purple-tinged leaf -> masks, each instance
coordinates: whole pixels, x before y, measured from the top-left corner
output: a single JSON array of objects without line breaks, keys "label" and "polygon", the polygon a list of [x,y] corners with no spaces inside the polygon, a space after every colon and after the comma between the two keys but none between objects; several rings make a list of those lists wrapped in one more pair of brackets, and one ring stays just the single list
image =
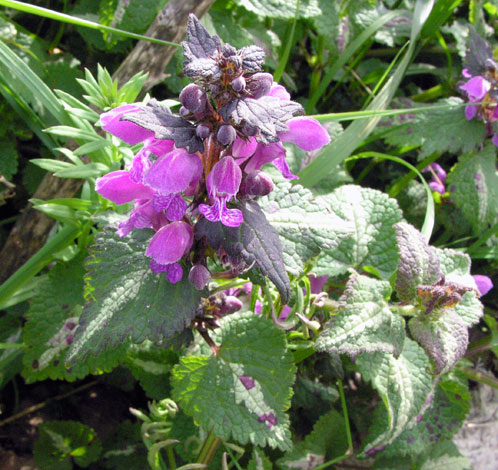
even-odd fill
[{"label": "purple-tinged leaf", "polygon": [[185,57],[189,60],[207,58],[214,55],[221,46],[220,38],[216,35],[212,37],[206,29],[196,17],[194,14],[190,14],[189,17],[187,27],[187,34],[188,40],[183,42],[182,43]]},{"label": "purple-tinged leaf", "polygon": [[464,63],[464,68],[473,76],[482,75],[486,70],[486,63],[488,59],[492,59],[492,52],[487,42],[480,36],[476,32],[472,27],[470,30],[468,45]]},{"label": "purple-tinged leaf", "polygon": [[297,114],[302,114],[303,110],[301,104],[291,101],[284,101],[272,96],[264,96],[258,99],[247,98],[234,100],[223,108],[220,111],[225,121],[231,120],[236,126],[247,126],[258,129],[261,141],[266,144],[280,140],[277,133],[290,130],[284,123]]},{"label": "purple-tinged leaf", "polygon": [[244,70],[248,72],[256,72],[260,71],[262,67],[264,62],[265,54],[264,50],[259,47],[253,45],[251,46],[244,47],[239,51],[243,58],[243,62],[242,62]]},{"label": "purple-tinged leaf", "polygon": [[204,145],[202,140],[196,134],[196,128],[193,124],[178,116],[173,115],[166,106],[162,105],[155,100],[150,100],[148,104],[139,111],[123,115],[122,120],[129,121],[154,132],[156,139],[163,140],[174,140],[176,148],[187,148],[189,153],[204,152]]},{"label": "purple-tinged leaf", "polygon": [[409,327],[411,333],[413,337],[421,346],[434,364],[434,370],[436,374],[440,375],[448,372],[465,353],[468,345],[468,332],[467,327],[464,322],[456,312],[452,309],[448,309],[435,321],[427,321],[426,319],[417,317],[410,320]]},{"label": "purple-tinged leaf", "polygon": [[395,227],[399,253],[398,271],[396,283],[396,289],[398,296],[402,301],[409,302],[416,298],[418,285],[433,285],[441,279],[441,272],[439,259],[432,249],[427,243],[421,233],[411,225],[400,221]]},{"label": "purple-tinged leaf", "polygon": [[289,300],[290,292],[290,284],[283,260],[282,246],[277,232],[267,220],[259,205],[253,201],[243,201],[236,206],[242,211],[244,222],[238,227],[228,227],[219,222],[210,222],[204,218],[196,225],[196,238],[206,237],[211,247],[218,250],[221,246],[232,259],[243,259],[248,266],[255,264],[275,285],[280,293],[283,304]]}]

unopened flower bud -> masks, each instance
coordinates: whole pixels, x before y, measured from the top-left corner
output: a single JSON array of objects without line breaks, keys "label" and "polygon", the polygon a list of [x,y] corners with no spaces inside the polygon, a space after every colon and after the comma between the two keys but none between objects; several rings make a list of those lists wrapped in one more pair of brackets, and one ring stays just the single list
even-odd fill
[{"label": "unopened flower bud", "polygon": [[494,59],[490,58],[487,58],[485,64],[487,70],[493,73],[494,72],[497,70],[498,66]]},{"label": "unopened flower bud", "polygon": [[236,54],[237,53],[237,49],[229,44],[224,43],[222,47],[222,53],[224,57],[230,57]]},{"label": "unopened flower bud", "polygon": [[273,78],[271,74],[267,73],[255,73],[251,78],[251,79],[247,84],[246,88],[251,94],[253,98],[257,99],[268,94],[270,90],[273,83]]},{"label": "unopened flower bud", "polygon": [[205,90],[199,86],[195,84],[189,84],[182,90],[180,94],[179,99],[183,106],[192,112],[195,113],[201,112],[206,108],[207,98]]},{"label": "unopened flower bud", "polygon": [[204,124],[199,124],[196,129],[196,134],[199,138],[204,139],[208,137],[210,135],[211,131],[210,127]]},{"label": "unopened flower bud", "polygon": [[179,111],[180,115],[184,118],[185,118],[191,114],[191,113],[185,106],[181,106],[180,110]]},{"label": "unopened flower bud", "polygon": [[247,174],[240,185],[239,194],[249,196],[263,196],[268,195],[272,191],[274,186],[272,180],[269,175],[263,172],[255,170]]},{"label": "unopened flower bud", "polygon": [[225,146],[231,145],[234,141],[236,137],[236,133],[235,128],[230,125],[222,125],[218,130],[217,135],[217,139],[219,143]]},{"label": "unopened flower bud", "polygon": [[227,296],[224,303],[221,307],[219,311],[220,316],[221,315],[225,315],[234,313],[241,309],[243,305],[242,303],[237,297],[233,296]]},{"label": "unopened flower bud", "polygon": [[236,92],[239,92],[243,91],[246,85],[246,82],[243,76],[240,76],[231,81],[231,85],[232,89]]},{"label": "unopened flower bud", "polygon": [[201,290],[208,284],[211,277],[209,270],[202,264],[198,264],[193,266],[189,273],[188,280],[194,285],[196,289]]}]

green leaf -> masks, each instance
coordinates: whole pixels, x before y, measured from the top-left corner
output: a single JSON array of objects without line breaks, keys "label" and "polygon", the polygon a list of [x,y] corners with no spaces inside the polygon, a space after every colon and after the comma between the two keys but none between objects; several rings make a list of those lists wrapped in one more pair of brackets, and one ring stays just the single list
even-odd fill
[{"label": "green leaf", "polygon": [[23,375],[28,383],[49,378],[53,380],[63,379],[69,381],[73,381],[84,377],[90,373],[99,373],[110,370],[115,367],[126,351],[123,347],[108,351],[96,357],[89,357],[83,361],[79,361],[69,368],[64,365],[64,356],[74,337],[84,301],[83,296],[84,284],[83,280],[84,272],[83,264],[84,254],[80,254],[68,263],[58,264],[49,272],[48,277],[41,281],[33,298],[27,316],[27,320],[24,329],[24,342],[26,346],[23,362],[24,366]]},{"label": "green leaf", "polygon": [[39,427],[40,437],[34,446],[34,451],[35,461],[41,470],[63,470],[72,468],[72,460],[81,467],[87,467],[93,462],[98,461],[101,451],[101,446],[100,441],[95,432],[92,428],[76,421],[50,421],[41,424]]},{"label": "green leaf", "polygon": [[277,329],[269,320],[251,313],[228,317],[222,325],[220,333],[220,344],[218,354],[211,356],[193,356],[182,358],[179,365],[173,369],[173,397],[187,414],[193,417],[196,423],[223,440],[234,439],[243,445],[249,442],[262,447],[268,445],[288,451],[291,447],[288,416],[283,412],[288,409],[295,369],[292,362],[292,355],[285,350],[285,333]]},{"label": "green leaf", "polygon": [[457,470],[472,470],[472,465],[468,458],[463,456],[452,441],[444,441],[439,443],[431,449],[429,453],[419,457],[416,468],[420,470],[442,470],[446,469]]},{"label": "green leaf", "polygon": [[295,276],[299,276],[303,273],[306,263],[309,259],[318,255],[321,250],[337,248],[340,241],[351,232],[350,223],[335,215],[323,198],[313,196],[311,191],[299,185],[293,185],[281,181],[275,185],[275,190],[266,197],[259,200],[269,222],[277,231],[283,246],[283,253],[286,269]]},{"label": "green leaf", "polygon": [[16,146],[14,140],[0,140],[0,175],[4,177],[6,180],[10,181],[17,171],[18,163],[18,156]]},{"label": "green leaf", "polygon": [[[412,340],[405,338],[403,351],[398,358],[384,353],[363,354],[356,357],[356,363],[365,380],[370,381],[381,397],[386,409],[387,414],[377,415],[371,432],[361,455],[370,456],[381,450],[401,434],[421,411],[432,388],[432,380],[427,370],[429,366],[429,361],[423,350]],[[385,422],[386,426],[379,428],[379,421]]]},{"label": "green leaf", "polygon": [[[0,391],[22,368],[23,348],[6,347],[1,349],[0,350]],[[22,334],[22,325],[21,318],[9,314],[5,314],[0,319],[0,343],[6,346],[18,344],[22,344],[21,340]]]},{"label": "green leaf", "polygon": [[326,461],[339,456],[345,453],[348,445],[344,428],[344,419],[336,410],[332,410],[321,416],[319,420],[314,424],[313,430],[303,441],[294,446],[293,450],[287,453],[281,458],[277,462],[280,468],[287,470],[299,468],[304,469],[313,469],[321,465]]},{"label": "green leaf", "polygon": [[416,417],[414,424],[403,432],[383,453],[387,457],[396,457],[408,455],[414,456],[427,454],[427,449],[431,446],[446,439],[450,439],[460,428],[471,407],[471,398],[466,381],[444,380],[438,384],[434,394],[430,396],[428,407]]},{"label": "green leaf", "polygon": [[280,294],[284,303],[288,302],[290,294],[290,283],[283,260],[282,247],[278,234],[273,226],[269,223],[259,205],[253,201],[243,201],[236,206],[243,212],[244,222],[238,227],[228,227],[219,222],[210,222],[206,219],[202,219],[196,226],[196,238],[207,237],[211,248],[218,249],[221,245],[229,255],[236,259],[241,257],[249,266],[254,263],[261,271],[265,275],[274,283]]},{"label": "green leaf", "polygon": [[[142,0],[139,2],[127,2],[120,0],[116,13],[121,5],[124,11],[119,22],[116,23],[117,18],[115,15],[113,19],[115,23],[110,26],[117,27],[122,30],[137,33],[144,33],[154,20],[157,14],[168,0]],[[126,3],[126,7],[122,5]]]},{"label": "green leaf", "polygon": [[109,224],[97,237],[87,262],[87,273],[88,291],[93,299],[85,307],[67,360],[74,364],[89,353],[97,354],[114,348],[130,339],[134,343],[140,343],[147,339],[157,344],[167,344],[169,339],[186,328],[194,317],[200,300],[200,292],[193,287],[184,275],[182,280],[175,284],[169,283],[164,275],[153,273],[149,267],[150,259],[144,256],[145,247],[154,232],[148,229],[136,230],[129,237],[121,238],[116,234],[117,222],[124,218],[110,215],[102,222]]},{"label": "green leaf", "polygon": [[420,344],[434,364],[434,370],[435,374],[440,375],[450,370],[465,353],[468,345],[468,333],[467,326],[458,314],[452,309],[446,309],[434,320],[430,320],[424,317],[416,317],[411,319],[408,325],[413,338]]},{"label": "green leaf", "polygon": [[345,185],[337,189],[331,194],[325,198],[331,210],[338,217],[346,221],[348,227],[353,226],[353,234],[341,241],[337,247],[331,250],[324,250],[324,254],[319,258],[314,271],[317,275],[326,275],[335,276],[345,273],[350,267],[359,270],[364,266],[374,266],[383,278],[387,278],[396,270],[397,256],[395,236],[393,225],[401,220],[402,214],[396,201],[380,191],[353,185]]},{"label": "green leaf", "polygon": [[451,198],[455,205],[462,210],[464,216],[471,224],[476,234],[481,233],[498,220],[498,177],[496,171],[496,147],[489,142],[482,151],[461,156],[448,176],[446,183],[450,190]]},{"label": "green leaf", "polygon": [[398,356],[402,349],[405,336],[404,321],[400,315],[392,313],[387,302],[392,290],[388,281],[383,281],[353,273],[346,286],[346,290],[339,300],[340,306],[339,310],[325,326],[316,343],[316,350],[340,353],[353,356],[365,352],[370,353],[380,351]]},{"label": "green leaf", "polygon": [[247,470],[272,470],[273,466],[271,460],[266,456],[262,450],[255,447],[253,450],[251,459],[248,464]]},{"label": "green leaf", "polygon": [[440,154],[446,152],[458,154],[468,152],[477,148],[484,142],[486,135],[486,128],[482,122],[475,120],[468,121],[465,116],[462,98],[453,97],[438,101],[435,106],[443,104],[454,105],[445,109],[435,109],[414,114],[413,121],[397,127],[393,131],[386,135],[386,141],[393,146],[421,146],[420,159],[435,153]]},{"label": "green leaf", "polygon": [[[243,7],[249,11],[261,16],[284,19],[294,18],[296,11],[296,0],[235,0],[235,3]],[[319,0],[300,0],[298,17],[307,18],[321,15],[322,12],[319,6]]]},{"label": "green leaf", "polygon": [[428,245],[423,236],[416,228],[411,225],[404,222],[399,222],[395,227],[397,241],[399,253],[398,271],[396,282],[396,291],[401,301],[410,302],[416,297],[418,285],[431,285],[439,281],[441,277],[440,261],[433,248]]}]

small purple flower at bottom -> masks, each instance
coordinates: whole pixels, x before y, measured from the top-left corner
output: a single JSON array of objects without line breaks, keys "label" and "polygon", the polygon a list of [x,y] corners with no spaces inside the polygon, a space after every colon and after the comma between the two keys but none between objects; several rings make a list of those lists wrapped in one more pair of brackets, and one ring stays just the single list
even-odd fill
[{"label": "small purple flower at bottom", "polygon": [[487,276],[483,275],[473,275],[473,278],[479,291],[481,296],[482,296],[488,293],[493,287],[493,283],[491,279]]},{"label": "small purple flower at bottom", "polygon": [[199,204],[199,211],[211,222],[221,221],[224,225],[232,227],[238,227],[243,221],[243,217],[242,212],[238,209],[228,209],[225,204],[235,197],[239,189],[242,178],[242,172],[231,156],[228,156],[223,158],[215,164],[207,178],[206,184],[210,200],[214,203],[210,206],[205,204]]}]

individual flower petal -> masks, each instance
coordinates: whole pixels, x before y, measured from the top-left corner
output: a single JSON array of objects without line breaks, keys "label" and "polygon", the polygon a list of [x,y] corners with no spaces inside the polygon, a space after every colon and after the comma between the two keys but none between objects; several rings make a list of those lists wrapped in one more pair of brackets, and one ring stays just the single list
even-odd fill
[{"label": "individual flower petal", "polygon": [[189,281],[193,284],[196,289],[200,290],[204,289],[209,282],[211,278],[211,274],[208,269],[204,265],[200,264],[195,264],[191,269],[188,276]]},{"label": "individual flower petal", "polygon": [[193,231],[190,225],[181,221],[177,221],[162,227],[154,236],[151,240],[144,255],[153,258],[158,264],[169,264],[174,263],[181,259],[190,248],[193,241]]},{"label": "individual flower petal", "polygon": [[125,104],[100,115],[100,121],[103,129],[119,138],[128,144],[133,145],[154,137],[154,132],[143,128],[129,121],[121,121],[120,119],[124,114],[136,112],[142,110],[139,106],[131,104]]},{"label": "individual flower petal", "polygon": [[169,221],[176,221],[181,220],[184,216],[187,208],[187,204],[184,200],[179,194],[175,194],[172,199],[166,210],[166,215]]},{"label": "individual flower petal", "polygon": [[178,282],[182,279],[183,271],[181,266],[177,263],[173,263],[168,265],[167,274],[167,278],[170,283],[174,284]]},{"label": "individual flower petal", "polygon": [[199,179],[202,172],[202,163],[196,154],[190,154],[184,149],[176,149],[171,152],[159,158],[151,167],[144,176],[144,183],[151,187],[162,194],[177,193],[185,190],[194,179]]},{"label": "individual flower petal", "polygon": [[314,294],[318,294],[322,292],[323,288],[327,281],[329,276],[328,275],[320,276],[313,275],[309,275],[308,277],[310,282],[311,293]]},{"label": "individual flower petal", "polygon": [[143,184],[132,181],[128,171],[121,170],[109,173],[102,177],[97,179],[95,189],[99,194],[117,204],[122,204],[137,199],[145,199],[152,198],[154,191],[149,187]]},{"label": "individual flower petal", "polygon": [[237,137],[234,142],[232,146],[232,156],[238,160],[237,162],[240,164],[239,158],[240,159],[244,158],[244,162],[247,157],[252,156],[256,150],[258,143],[254,137],[250,137],[247,141],[239,137]]},{"label": "individual flower petal", "polygon": [[473,275],[473,278],[481,295],[482,296],[488,293],[493,287],[493,283],[489,277],[484,275]]},{"label": "individual flower petal", "polygon": [[479,108],[478,106],[470,105],[465,107],[465,115],[467,119],[467,120],[471,120],[477,115]]},{"label": "individual flower petal", "polygon": [[486,95],[491,87],[491,83],[481,76],[475,76],[459,88],[465,91],[470,101],[481,101]]},{"label": "individual flower petal", "polygon": [[152,139],[145,143],[144,150],[151,152],[158,156],[162,156],[174,150],[174,140],[158,139]]},{"label": "individual flower petal", "polygon": [[271,96],[276,97],[284,101],[290,101],[291,97],[290,95],[284,87],[275,82],[273,82],[273,83],[270,90],[267,95],[267,96]]},{"label": "individual flower petal", "polygon": [[436,181],[431,181],[429,184],[429,186],[432,190],[441,194],[444,194],[446,190],[445,189],[445,185]]},{"label": "individual flower petal", "polygon": [[245,172],[249,173],[253,171],[260,170],[264,164],[271,162],[280,157],[285,155],[286,152],[284,148],[281,143],[277,142],[278,143],[271,143],[267,145],[259,144],[254,154],[248,162],[245,168]]},{"label": "individual flower petal", "polygon": [[273,163],[277,169],[281,172],[282,176],[287,179],[299,179],[299,177],[295,175],[291,172],[286,159],[286,154],[284,153],[284,154],[279,156],[278,158],[273,161]]},{"label": "individual flower petal", "polygon": [[311,151],[319,149],[330,142],[330,136],[324,127],[315,119],[308,117],[296,117],[284,122],[290,129],[287,131],[278,133],[280,140],[284,142],[290,142],[295,144],[302,149],[306,151]]},{"label": "individual flower petal", "polygon": [[495,133],[492,138],[492,143],[496,146],[498,147],[498,135]]},{"label": "individual flower petal", "polygon": [[466,78],[471,78],[472,76],[468,70],[469,69],[464,68],[462,71],[462,75]]},{"label": "individual flower petal", "polygon": [[218,161],[213,167],[207,178],[206,184],[210,198],[224,197],[226,196],[229,200],[236,195],[239,189],[242,177],[242,171],[231,156],[227,156]]},{"label": "individual flower petal", "polygon": [[228,209],[226,206],[226,198],[217,198],[212,206],[201,204],[198,206],[199,212],[203,214],[207,220],[214,222],[221,221],[224,225],[232,227],[238,227],[243,221],[243,213],[238,209]]}]

